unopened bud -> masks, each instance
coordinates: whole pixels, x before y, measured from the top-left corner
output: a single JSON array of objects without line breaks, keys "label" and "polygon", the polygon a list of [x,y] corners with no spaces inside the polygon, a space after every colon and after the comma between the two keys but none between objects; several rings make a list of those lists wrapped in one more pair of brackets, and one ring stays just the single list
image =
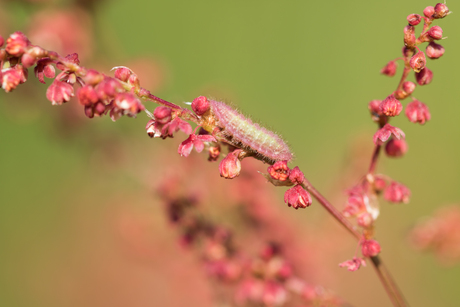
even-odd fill
[{"label": "unopened bud", "polygon": [[430,18],[431,18],[435,11],[434,7],[430,6],[427,6],[424,10],[423,12],[425,16],[425,17]]},{"label": "unopened bud", "polygon": [[285,193],[284,200],[288,205],[290,208],[291,206],[296,209],[301,208],[305,208],[311,205],[312,203],[312,199],[309,193],[299,185],[296,185],[292,188],[288,189]]},{"label": "unopened bud", "polygon": [[430,42],[427,47],[426,49],[426,53],[429,58],[432,59],[437,59],[441,57],[444,54],[445,50],[443,46],[434,42]]},{"label": "unopened bud", "polygon": [[371,257],[376,256],[381,252],[381,248],[380,244],[377,241],[373,240],[364,240],[362,244],[362,253],[364,257]]},{"label": "unopened bud", "polygon": [[409,23],[409,25],[415,26],[419,24],[420,23],[422,18],[421,17],[420,15],[416,14],[412,14],[408,15],[407,19]]},{"label": "unopened bud", "polygon": [[171,108],[163,106],[156,107],[153,114],[157,122],[162,123],[160,124],[165,124],[171,121],[172,115],[171,117],[171,112],[172,112]]},{"label": "unopened bud", "polygon": [[384,198],[388,201],[395,203],[409,203],[410,191],[407,187],[402,184],[395,181],[393,181],[385,190],[384,194]]},{"label": "unopened bud", "polygon": [[193,101],[191,106],[194,112],[199,116],[201,116],[207,112],[210,108],[210,104],[208,100],[205,96],[200,96],[196,98]]},{"label": "unopened bud", "polygon": [[385,147],[385,151],[388,156],[393,157],[401,157],[406,153],[408,149],[407,142],[403,139],[398,140],[393,138],[387,142],[387,143]]},{"label": "unopened bud", "polygon": [[219,168],[220,176],[225,178],[228,179],[232,179],[238,176],[239,176],[241,169],[241,163],[238,157],[242,150],[238,149],[231,152],[223,159],[219,165]]},{"label": "unopened bud", "polygon": [[427,106],[423,103],[417,100],[415,100],[408,104],[407,104],[406,108],[405,113],[409,120],[414,123],[419,123],[423,125],[426,122],[431,119],[431,115]]},{"label": "unopened bud", "polygon": [[440,26],[434,26],[430,28],[427,33],[429,37],[435,40],[439,40],[442,39],[443,30],[442,29]]},{"label": "unopened bud", "polygon": [[394,76],[396,72],[396,68],[397,68],[395,61],[391,61],[387,63],[386,66],[381,69],[380,73],[389,76]]},{"label": "unopened bud", "polygon": [[438,19],[446,17],[449,13],[449,10],[447,6],[443,3],[438,3],[434,8],[434,13],[432,17],[435,19]]},{"label": "unopened bud", "polygon": [[132,73],[132,71],[128,68],[124,67],[120,67],[115,70],[114,77],[124,82],[127,82],[128,80],[128,79]]},{"label": "unopened bud", "polygon": [[409,81],[405,81],[402,86],[404,92],[405,92],[410,95],[411,94],[412,94],[415,89],[416,85],[414,82]]},{"label": "unopened bud", "polygon": [[417,73],[417,71],[415,74],[416,80],[419,85],[425,85],[429,84],[432,80],[433,78],[433,74],[431,70],[427,68],[424,68],[424,69]]},{"label": "unopened bud", "polygon": [[358,225],[364,228],[369,228],[373,223],[373,219],[371,214],[367,212],[364,212],[357,217],[357,221]]},{"label": "unopened bud", "polygon": [[12,34],[11,35],[7,40],[7,43],[5,48],[8,53],[14,56],[19,56],[23,54],[26,50],[26,49],[30,44],[30,42],[26,36],[21,32],[17,31]]}]

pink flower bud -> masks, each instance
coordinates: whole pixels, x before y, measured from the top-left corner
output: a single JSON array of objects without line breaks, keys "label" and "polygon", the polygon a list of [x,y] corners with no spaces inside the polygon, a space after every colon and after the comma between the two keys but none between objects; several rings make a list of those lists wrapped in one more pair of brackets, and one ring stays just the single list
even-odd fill
[{"label": "pink flower bud", "polygon": [[114,116],[116,117],[115,113],[122,115],[126,115],[130,117],[135,117],[139,113],[145,109],[141,102],[134,94],[125,92],[124,93],[120,93],[116,95],[115,99],[113,101],[113,105],[110,116],[112,117],[112,120],[114,120]]},{"label": "pink flower bud", "polygon": [[[117,79],[109,77],[105,77],[102,81],[98,83],[95,89],[98,94],[99,99],[104,100],[106,99],[115,97],[116,94],[122,91],[122,87],[120,83]],[[89,83],[87,84],[91,84],[93,83]]]},{"label": "pink flower bud", "polygon": [[304,182],[305,178],[304,174],[303,173],[299,168],[300,167],[296,166],[291,171],[289,175],[289,179],[292,183],[297,184],[301,184]]},{"label": "pink flower bud", "polygon": [[418,51],[410,60],[410,65],[412,69],[416,72],[419,72],[424,69],[426,65],[426,60],[425,55],[422,51]]},{"label": "pink flower bud", "polygon": [[415,76],[416,80],[419,85],[425,85],[429,84],[432,80],[433,76],[433,74],[431,70],[427,68],[426,68],[417,73],[416,71]]},{"label": "pink flower bud", "polygon": [[291,206],[296,209],[301,208],[305,208],[311,205],[312,203],[312,199],[309,193],[299,185],[295,185],[294,187],[289,189],[285,192],[284,198],[285,204],[286,202],[290,208]]},{"label": "pink flower bud", "polygon": [[399,115],[402,110],[402,104],[393,96],[395,95],[390,95],[381,102],[380,107],[381,112],[387,116],[393,117]]},{"label": "pink flower bud", "polygon": [[139,89],[140,87],[140,81],[137,75],[133,73],[133,74],[130,75],[127,82],[132,86],[135,88]]},{"label": "pink flower bud", "polygon": [[60,81],[56,79],[55,79],[53,83],[48,87],[46,94],[47,99],[51,101],[53,106],[54,105],[61,105],[61,104],[70,100],[70,98],[74,96],[74,93],[73,86],[65,82]]},{"label": "pink flower bud", "polygon": [[5,48],[8,53],[14,56],[19,56],[23,54],[28,46],[30,45],[30,42],[26,36],[21,32],[17,31],[18,32],[13,33],[7,40],[6,48]]},{"label": "pink flower bud", "polygon": [[367,212],[364,212],[357,217],[357,224],[362,227],[364,228],[368,228],[371,226],[372,226],[374,220],[373,219],[371,214]]},{"label": "pink flower bud", "polygon": [[375,133],[373,138],[374,144],[379,145],[383,144],[384,142],[388,140],[391,135],[392,135],[397,139],[405,138],[405,136],[404,132],[400,129],[389,124],[385,124],[384,126]]},{"label": "pink flower bud", "polygon": [[85,106],[90,106],[96,103],[99,99],[94,87],[93,87],[89,85],[84,86],[78,90],[77,95],[77,96],[79,103]]},{"label": "pink flower bud", "polygon": [[384,177],[380,175],[376,175],[375,177],[374,175],[374,190],[377,192],[381,192],[386,186],[386,181]]},{"label": "pink flower bud", "polygon": [[21,58],[21,61],[25,68],[28,68],[32,66],[36,63],[37,60],[36,57],[33,56],[28,53],[24,53]]},{"label": "pink flower bud", "polygon": [[163,106],[158,106],[160,107],[155,108],[153,115],[154,115],[156,121],[162,124],[165,124],[171,121],[172,117],[172,112],[171,108]]},{"label": "pink flower bud", "polygon": [[273,165],[268,167],[267,171],[271,177],[272,178],[276,180],[283,181],[287,180],[289,176],[291,171],[287,165],[287,161],[283,160],[284,161],[278,161],[273,164]]},{"label": "pink flower bud", "polygon": [[209,154],[208,159],[208,161],[217,161],[220,155],[221,149],[219,145],[215,146],[210,146],[208,150]]},{"label": "pink flower bud", "polygon": [[435,7],[434,8],[434,13],[432,17],[435,19],[438,19],[446,17],[449,13],[449,10],[447,6],[443,3],[437,3]]},{"label": "pink flower bud", "polygon": [[426,53],[429,58],[432,59],[437,59],[441,57],[444,53],[445,51],[444,47],[434,42],[430,42],[427,47],[426,49]]},{"label": "pink flower bud", "polygon": [[417,100],[415,100],[408,104],[407,104],[406,108],[405,113],[409,120],[410,121],[414,123],[419,123],[423,125],[425,122],[431,119],[431,115],[427,106],[423,103]]},{"label": "pink flower bud", "polygon": [[380,107],[382,101],[380,100],[373,100],[369,102],[368,106],[369,112],[370,110],[371,115],[379,117],[378,116],[384,115],[383,114],[381,110]]},{"label": "pink flower bud", "polygon": [[377,241],[373,240],[364,240],[362,243],[362,249],[361,249],[363,257],[370,257],[377,256],[381,251],[381,247],[379,243]]},{"label": "pink flower bud", "polygon": [[128,80],[128,79],[132,73],[132,71],[128,68],[124,67],[120,67],[115,70],[114,77],[124,82],[127,82]]},{"label": "pink flower bud", "polygon": [[381,69],[380,73],[389,76],[394,76],[396,72],[396,67],[397,69],[396,63],[395,61],[391,61],[387,63],[386,66]]},{"label": "pink flower bud", "polygon": [[417,85],[413,82],[409,81],[405,81],[402,86],[404,92],[405,92],[410,95],[411,94],[412,94],[416,86]]},{"label": "pink flower bud", "polygon": [[430,28],[427,33],[429,37],[435,40],[439,40],[443,38],[442,37],[443,31],[441,27],[437,26],[434,26]]},{"label": "pink flower bud", "polygon": [[414,26],[409,25],[404,28],[404,40],[405,46],[410,47],[416,46],[415,45],[416,39],[415,34],[415,30]]},{"label": "pink flower bud", "polygon": [[435,12],[434,7],[430,6],[427,6],[424,10],[423,12],[424,14],[427,18],[431,18],[434,13]]},{"label": "pink flower bud", "polygon": [[344,262],[339,264],[339,267],[347,267],[349,271],[354,271],[358,270],[361,266],[366,266],[366,263],[364,259],[357,257],[353,257],[353,259],[352,260],[348,260]]},{"label": "pink flower bud", "polygon": [[93,107],[93,112],[95,116],[101,116],[106,113],[105,112],[107,108],[105,104],[100,101],[98,101]]},{"label": "pink flower bud", "polygon": [[241,169],[241,163],[238,157],[242,150],[238,149],[231,152],[220,162],[219,166],[220,176],[223,177],[227,179],[232,179],[238,176],[239,176]]},{"label": "pink flower bud", "polygon": [[388,201],[395,203],[409,203],[410,191],[407,187],[402,184],[395,181],[394,181],[385,189],[384,194],[384,198]]},{"label": "pink flower bud", "polygon": [[402,90],[397,90],[393,92],[394,97],[399,100],[402,100],[408,97],[409,95],[409,94]]},{"label": "pink flower bud", "polygon": [[416,14],[410,14],[409,16],[408,14],[407,21],[408,21],[410,25],[414,26],[418,25],[421,21],[421,19],[422,19],[420,15]]},{"label": "pink flower bud", "polygon": [[22,76],[21,72],[13,68],[9,68],[0,75],[2,79],[2,87],[5,91],[6,92],[10,92],[16,88],[20,83],[22,78]]},{"label": "pink flower bud", "polygon": [[385,151],[388,156],[393,157],[400,157],[404,155],[407,151],[408,149],[407,142],[403,139],[398,140],[391,138],[387,143],[385,147]]},{"label": "pink flower bud", "polygon": [[104,75],[93,69],[89,69],[86,74],[83,78],[86,84],[93,85],[93,86],[99,84],[104,79]]},{"label": "pink flower bud", "polygon": [[194,112],[199,116],[201,116],[207,112],[210,108],[210,104],[208,100],[205,96],[200,96],[196,98],[193,101],[191,106]]},{"label": "pink flower bud", "polygon": [[155,128],[155,120],[151,119],[150,119],[146,125],[146,127],[145,128],[149,137],[152,138],[154,137],[156,133]]}]

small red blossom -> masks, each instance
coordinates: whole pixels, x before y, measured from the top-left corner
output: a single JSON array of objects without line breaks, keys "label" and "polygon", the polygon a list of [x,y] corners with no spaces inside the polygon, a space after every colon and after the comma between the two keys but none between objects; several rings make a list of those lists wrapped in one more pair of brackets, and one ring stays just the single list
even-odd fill
[{"label": "small red blossom", "polygon": [[349,271],[354,271],[358,270],[361,266],[366,266],[366,263],[364,259],[362,258],[357,257],[353,257],[353,259],[345,261],[345,262],[339,264],[339,267],[347,267]]},{"label": "small red blossom", "polygon": [[434,8],[434,12],[432,16],[435,19],[440,19],[446,17],[450,12],[446,4],[442,3],[437,3],[435,7]]},{"label": "small red blossom", "polygon": [[217,161],[220,155],[221,149],[219,145],[215,146],[210,146],[208,152],[209,152],[208,161]]},{"label": "small red blossom", "polygon": [[99,82],[95,89],[97,90],[98,96],[100,100],[106,100],[110,98],[114,98],[116,94],[124,91],[120,83],[117,79],[109,77],[105,77],[101,82]]},{"label": "small red blossom", "polygon": [[386,143],[385,150],[386,154],[391,157],[400,157],[404,156],[408,149],[408,147],[407,142],[403,139],[398,140],[393,138]]},{"label": "small red blossom", "polygon": [[191,134],[192,130],[192,129],[191,125],[187,122],[176,116],[173,120],[162,126],[161,131],[161,136],[163,139],[167,137],[171,137],[172,138],[174,133],[180,130],[184,132],[186,134]]},{"label": "small red blossom", "polygon": [[409,16],[408,14],[407,21],[408,21],[410,25],[414,26],[418,25],[421,21],[422,17],[420,15],[416,14],[410,14]]},{"label": "small red blossom", "polygon": [[380,107],[381,112],[387,116],[393,117],[399,115],[402,110],[402,104],[393,96],[395,95],[390,95],[381,102]]},{"label": "small red blossom", "polygon": [[431,18],[435,11],[433,6],[427,6],[424,10],[423,12],[425,16],[425,17],[430,18]]},{"label": "small red blossom", "polygon": [[171,121],[172,119],[172,109],[168,107],[162,106],[158,106],[160,107],[155,108],[153,115],[154,115],[155,119],[158,123],[165,124]]},{"label": "small red blossom", "polygon": [[296,166],[290,171],[289,178],[290,181],[295,184],[301,184],[304,182],[305,178],[304,174],[303,173],[299,168],[300,167]]},{"label": "small red blossom", "polygon": [[72,64],[79,65],[80,63],[80,61],[77,53],[71,53],[73,54],[68,54],[64,59],[63,61],[59,61],[56,65],[58,69],[65,71],[67,70],[74,71],[74,68],[77,68],[72,65]]},{"label": "small red blossom", "polygon": [[54,105],[60,105],[70,100],[70,98],[74,96],[74,90],[72,85],[65,82],[60,81],[56,78],[53,83],[48,87],[46,94],[47,99],[51,101],[53,106]]},{"label": "small red blossom", "polygon": [[391,135],[392,135],[397,139],[405,138],[405,136],[404,132],[400,129],[389,124],[385,124],[385,126],[384,126],[375,133],[373,139],[374,144],[379,145],[383,144],[384,142],[388,140]]},{"label": "small red blossom", "polygon": [[78,90],[77,95],[77,96],[79,103],[85,106],[90,106],[96,103],[99,99],[94,87],[93,87],[89,85],[84,86]]},{"label": "small red blossom", "polygon": [[369,102],[368,106],[369,112],[370,110],[371,115],[375,116],[379,116],[383,115],[381,110],[380,109],[380,105],[382,101],[380,100],[373,100]]},{"label": "small red blossom", "polygon": [[92,118],[95,116],[101,117],[106,111],[108,106],[107,106],[103,103],[99,101],[92,105],[86,106],[85,106],[84,110],[85,114],[88,118]]},{"label": "small red blossom", "polygon": [[5,48],[8,53],[14,56],[18,57],[23,54],[26,50],[26,49],[30,44],[30,42],[26,36],[21,32],[17,31],[12,34],[11,35],[7,40],[7,43]]},{"label": "small red blossom", "polygon": [[377,192],[381,192],[386,186],[386,181],[384,177],[380,175],[375,175],[374,178],[374,184],[373,182],[374,190]]},{"label": "small red blossom", "polygon": [[395,181],[393,181],[387,187],[384,192],[384,198],[388,201],[395,203],[409,203],[410,191],[407,187],[402,184]]},{"label": "small red blossom", "polygon": [[20,71],[13,68],[10,68],[5,70],[0,74],[2,83],[2,87],[5,91],[6,92],[10,92],[16,88],[21,82],[22,78],[22,74]]},{"label": "small red blossom", "polygon": [[193,101],[191,106],[193,111],[198,115],[201,116],[207,112],[210,108],[210,104],[208,100],[205,96],[200,96],[196,98]]},{"label": "small red blossom", "polygon": [[239,176],[241,169],[241,163],[239,157],[239,156],[242,151],[241,149],[236,149],[228,154],[224,159],[220,162],[219,167],[220,176],[227,179],[232,179],[238,176]]},{"label": "small red blossom", "polygon": [[426,68],[417,73],[415,73],[416,80],[419,85],[425,85],[430,84],[433,78],[433,74],[431,70],[427,68]]},{"label": "small red blossom", "polygon": [[135,117],[139,113],[145,109],[145,108],[141,102],[134,94],[125,92],[123,93],[119,93],[112,102],[111,105],[110,116],[113,121],[116,121],[120,116],[125,115],[131,117]]},{"label": "small red blossom", "polygon": [[55,76],[55,69],[53,65],[50,65],[54,62],[50,59],[48,58],[44,58],[39,60],[38,60],[37,64],[34,69],[34,71],[35,75],[41,83],[45,84],[44,76],[45,77],[50,78],[54,78]]},{"label": "small red blossom", "polygon": [[273,164],[273,165],[268,167],[267,171],[271,177],[272,178],[276,180],[283,181],[287,180],[291,171],[287,165],[287,161],[283,160],[285,161],[278,161]]},{"label": "small red blossom", "polygon": [[427,56],[431,59],[437,59],[441,57],[444,54],[445,50],[443,46],[434,42],[430,42],[427,46],[426,48],[426,52]]},{"label": "small red blossom", "polygon": [[390,77],[395,75],[397,66],[395,61],[391,61],[387,63],[386,66],[381,69],[380,73],[385,75],[390,76]]},{"label": "small red blossom", "polygon": [[372,216],[371,214],[367,212],[362,212],[357,218],[357,224],[360,226],[364,228],[368,228],[372,225],[374,221]]},{"label": "small red blossom", "polygon": [[414,46],[415,46],[416,38],[414,32],[415,34],[415,30],[414,26],[409,25],[404,28],[404,40],[405,46],[410,48]]},{"label": "small red blossom", "polygon": [[305,208],[311,205],[312,203],[312,199],[310,195],[303,187],[299,185],[295,185],[294,187],[289,189],[285,192],[284,198],[285,204],[286,202],[290,208],[291,206],[296,209],[301,208]]},{"label": "small red blossom", "polygon": [[425,54],[421,51],[420,51],[414,55],[410,60],[410,65],[413,70],[417,73],[424,69],[426,65],[426,61]]},{"label": "small red blossom", "polygon": [[24,53],[21,58],[21,62],[24,66],[26,68],[32,67],[37,62],[37,58],[33,56],[28,53]]},{"label": "small red blossom", "polygon": [[381,247],[379,243],[377,241],[373,240],[365,240],[362,242],[361,251],[363,256],[366,257],[370,257],[377,256],[381,251]]},{"label": "small red blossom", "polygon": [[343,216],[348,217],[355,216],[362,212],[366,210],[365,199],[368,196],[363,195],[360,193],[353,193],[348,196],[347,202],[343,211]]},{"label": "small red blossom", "polygon": [[115,69],[114,77],[124,82],[127,82],[132,72],[129,68],[125,67],[116,67]]},{"label": "small red blossom", "polygon": [[430,38],[434,40],[438,40],[442,39],[443,30],[442,29],[440,26],[434,26],[430,28],[427,33]]},{"label": "small red blossom", "polygon": [[410,95],[411,94],[412,94],[415,89],[416,85],[414,82],[409,81],[405,81],[403,84],[402,89],[403,87],[403,91]]},{"label": "small red blossom", "polygon": [[189,138],[188,138],[180,144],[178,149],[178,153],[182,156],[188,157],[192,150],[194,146],[197,152],[201,152],[204,148],[204,142],[216,142],[216,140],[213,136],[209,135],[202,135],[190,134]]},{"label": "small red blossom", "polygon": [[414,100],[406,106],[405,114],[409,120],[410,121],[414,123],[419,123],[423,125],[424,124],[431,119],[431,115],[427,106],[423,103],[417,100]]}]

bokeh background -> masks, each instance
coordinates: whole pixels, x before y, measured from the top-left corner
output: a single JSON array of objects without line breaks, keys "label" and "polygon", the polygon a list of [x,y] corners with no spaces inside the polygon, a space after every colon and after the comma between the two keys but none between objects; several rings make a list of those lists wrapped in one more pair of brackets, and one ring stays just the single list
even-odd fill
[{"label": "bokeh background", "polygon": [[[4,37],[20,29],[35,43],[47,48],[79,53],[82,65],[106,72],[118,65],[129,66],[139,74],[142,85],[160,97],[179,103],[204,95],[232,101],[245,113],[277,131],[287,139],[296,155],[295,161],[314,185],[341,207],[345,200],[344,189],[353,185],[366,170],[372,149],[372,136],[376,128],[368,113],[367,104],[371,99],[383,99],[395,89],[399,79],[382,76],[378,72],[389,60],[399,57],[403,42],[402,30],[410,13],[422,13],[424,7],[437,3],[426,1],[240,1],[150,1],[144,0],[114,1],[2,0],[0,4],[0,34]],[[75,100],[57,108],[44,98],[46,89],[30,74],[29,81],[10,94],[0,93],[0,306],[212,306],[212,293],[195,255],[178,247],[176,231],[167,223],[153,188],[166,172],[181,172],[185,158],[176,157],[176,148],[183,139],[151,140],[145,134],[146,117],[123,118],[114,123],[107,117],[87,120]],[[382,159],[378,170],[408,185],[412,192],[411,204],[394,206],[383,202],[377,226],[377,238],[383,247],[382,256],[412,306],[459,306],[460,267],[458,262],[446,262],[432,254],[415,251],[408,242],[407,233],[414,224],[440,207],[460,203],[460,130],[458,120],[460,112],[459,61],[460,35],[457,13],[435,23],[444,29],[446,53],[441,59],[427,62],[435,77],[430,85],[416,88],[415,96],[429,106],[433,119],[424,126],[411,123],[402,114],[392,122],[406,133],[409,151],[403,159]],[[391,306],[371,267],[350,274],[336,265],[352,256],[356,246],[317,204],[305,210],[295,211],[284,206],[281,189],[277,195],[280,211],[298,225],[298,236],[320,236],[325,227],[337,228],[337,236],[324,237],[329,245],[341,240],[348,244],[318,263],[317,282],[331,289],[355,306]],[[200,167],[214,169],[214,177],[199,179],[203,188],[219,178],[217,164],[202,163]],[[195,154],[195,161],[206,160],[205,155]],[[310,252],[322,255],[319,246]],[[455,13],[455,1],[448,6]]]}]

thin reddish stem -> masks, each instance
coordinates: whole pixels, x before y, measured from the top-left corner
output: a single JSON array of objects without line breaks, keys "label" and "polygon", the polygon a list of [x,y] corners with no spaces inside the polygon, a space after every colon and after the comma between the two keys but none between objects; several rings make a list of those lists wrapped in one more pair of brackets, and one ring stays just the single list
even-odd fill
[{"label": "thin reddish stem", "polygon": [[374,151],[372,156],[370,165],[368,170],[368,174],[373,174],[377,165],[378,159],[380,152],[382,146],[380,145],[376,145],[374,149]]}]

